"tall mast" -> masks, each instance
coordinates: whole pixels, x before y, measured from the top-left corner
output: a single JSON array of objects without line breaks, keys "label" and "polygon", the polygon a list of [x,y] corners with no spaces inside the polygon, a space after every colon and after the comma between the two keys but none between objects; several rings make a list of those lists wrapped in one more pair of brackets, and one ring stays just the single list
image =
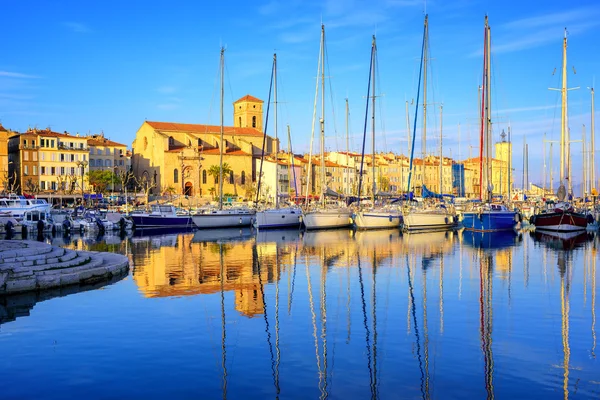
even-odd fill
[{"label": "tall mast", "polygon": [[[408,148],[408,153],[409,157],[410,157],[412,145],[412,142],[410,126],[410,119],[408,105],[409,107],[408,101],[405,102],[406,112],[406,126],[407,130]],[[404,183],[403,178],[404,174],[403,171],[403,167],[401,168],[402,186],[403,187],[404,187]],[[408,188],[407,192],[407,196],[410,192],[410,188]],[[409,169],[410,167],[410,162],[409,164]],[[403,165],[403,161],[402,164]]]},{"label": "tall mast", "polygon": [[273,59],[274,97],[274,125],[275,147],[275,206],[278,210],[279,206],[279,192],[280,186],[279,173],[279,161],[278,154],[279,150],[278,133],[278,113],[277,90],[277,56],[274,52]]},{"label": "tall mast", "polygon": [[560,146],[561,144],[560,157],[560,181],[562,185],[564,180],[569,178],[565,168],[566,166],[566,161],[567,137],[566,126],[567,122],[566,118],[567,108],[567,74],[566,70],[567,66],[567,32],[565,28],[563,43],[562,70],[561,102],[561,139]]},{"label": "tall mast", "polygon": [[326,181],[325,160],[325,125],[324,121],[325,107],[325,98],[324,94],[325,86],[324,62],[325,50],[325,36],[324,25],[322,25],[321,40],[321,109],[320,128],[321,136],[320,140],[321,154],[321,197],[320,195],[321,204],[324,205],[325,203],[325,195],[324,197]]},{"label": "tall mast", "polygon": [[590,189],[592,190],[596,188],[595,175],[595,167],[596,169],[595,162],[595,117],[594,112],[595,114],[594,99],[594,88],[592,87],[590,88],[591,94],[591,146],[590,153],[591,151],[590,168],[590,179],[591,185]]},{"label": "tall mast", "polygon": [[487,79],[487,62],[488,42],[487,38],[488,32],[488,16],[485,17],[484,36],[484,54],[483,73],[481,91],[481,104],[480,111],[481,117],[480,124],[480,194],[480,200],[483,200],[483,188],[484,184],[483,175],[484,141],[484,134],[486,126],[486,109]]},{"label": "tall mast", "polygon": [[588,193],[588,176],[587,172],[588,168],[588,155],[586,149],[586,137],[585,124],[583,124],[582,131],[582,150],[583,156],[582,167],[583,173],[582,177],[583,177],[582,196],[585,200],[586,193]]},{"label": "tall mast", "polygon": [[220,75],[221,80],[220,97],[220,132],[219,155],[219,167],[220,165],[219,174],[219,210],[222,210],[223,206],[223,145],[224,141],[223,137],[224,133],[224,111],[223,113],[224,105],[224,53],[225,49],[222,46],[220,56]]},{"label": "tall mast", "polygon": [[443,105],[440,105],[440,169],[439,167],[440,179],[439,181],[440,185],[440,195],[443,194],[443,148],[442,119]]},{"label": "tall mast", "polygon": [[372,161],[372,174],[373,178],[372,189],[372,197],[373,207],[375,204],[375,193],[377,188],[376,179],[375,156],[375,108],[376,88],[375,84],[376,68],[376,51],[377,51],[375,34],[373,38],[372,70],[372,80],[373,84],[372,103]]},{"label": "tall mast", "polygon": [[350,192],[349,187],[350,189],[349,180],[349,147],[349,107],[348,98],[345,99],[346,117],[346,164],[346,181],[345,194],[349,196]]},{"label": "tall mast", "polygon": [[422,144],[422,186],[425,182],[426,172],[426,166],[425,159],[427,152],[426,138],[427,134],[427,69],[428,47],[428,15],[425,15],[424,28],[423,71],[423,121]]},{"label": "tall mast", "polygon": [[486,63],[487,67],[486,86],[486,138],[485,137],[486,143],[487,181],[488,199],[491,203],[493,190],[492,170],[493,164],[491,147],[492,143],[491,132],[491,89],[491,31],[489,25],[486,24],[487,32],[487,58]]}]

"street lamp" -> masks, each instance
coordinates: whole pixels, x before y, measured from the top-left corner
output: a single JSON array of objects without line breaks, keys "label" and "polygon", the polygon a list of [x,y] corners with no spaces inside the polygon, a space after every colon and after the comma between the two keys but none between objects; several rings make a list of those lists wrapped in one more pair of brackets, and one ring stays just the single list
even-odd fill
[{"label": "street lamp", "polygon": [[84,178],[85,168],[87,167],[88,163],[88,162],[84,160],[82,161],[76,161],[76,165],[80,168],[81,172],[81,187],[82,201],[82,205],[84,205]]}]

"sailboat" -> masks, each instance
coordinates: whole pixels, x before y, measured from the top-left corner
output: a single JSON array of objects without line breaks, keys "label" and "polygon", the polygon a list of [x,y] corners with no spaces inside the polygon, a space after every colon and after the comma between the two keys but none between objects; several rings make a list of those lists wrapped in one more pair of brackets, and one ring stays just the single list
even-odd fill
[{"label": "sailboat", "polygon": [[[369,100],[372,100],[372,156],[371,160],[372,172],[372,203],[370,207],[360,208],[353,214],[353,220],[357,229],[376,229],[399,228],[402,222],[402,215],[400,211],[397,207],[389,205],[377,205],[375,200],[377,192],[375,140],[375,97],[376,55],[377,49],[375,36],[373,36],[372,43],[369,82],[367,97],[367,115]],[[363,165],[364,163],[364,144],[366,137],[367,120],[365,118],[365,126],[363,140],[363,145],[358,192],[359,200],[361,196],[361,190],[364,173]],[[369,99],[369,92],[372,83],[373,95]]]},{"label": "sailboat", "polygon": [[557,193],[558,203],[536,215],[532,216],[532,221],[536,229],[560,232],[582,231],[586,229],[588,224],[587,215],[575,211],[571,203],[565,201],[566,196],[565,181],[570,182],[570,164],[568,123],[567,104],[567,32],[565,28],[563,43],[562,66],[561,109],[560,176],[560,185]]},{"label": "sailboat", "polygon": [[[254,221],[254,226],[258,229],[289,228],[300,228],[302,213],[301,209],[297,207],[280,207],[279,176],[279,168],[278,147],[275,151],[275,207],[266,209],[256,212],[256,217]],[[273,55],[273,79],[272,83],[274,88],[275,121],[275,139],[274,143],[278,144],[277,135],[277,111],[278,107],[277,100],[277,54]],[[262,164],[264,160],[264,156],[260,163]]]},{"label": "sailboat", "polygon": [[[448,229],[455,225],[455,213],[443,204],[439,204],[436,206],[419,206],[415,202],[403,209],[403,228],[408,231],[419,230]],[[424,98],[423,109],[423,146],[425,150],[426,124],[426,106],[427,79],[428,35],[428,15],[425,16],[423,42],[421,64],[421,70],[424,74],[423,85]],[[442,135],[440,130],[440,199],[443,192],[443,158],[441,153],[442,149]],[[413,129],[410,164],[411,171],[412,170],[416,129],[416,116],[419,105],[417,100],[415,115],[415,129]],[[410,177],[409,179],[407,194],[411,191]],[[426,188],[423,184],[423,197],[426,197]],[[425,168],[425,151],[423,157],[423,168]]]},{"label": "sailboat", "polygon": [[[320,130],[320,169],[321,191],[320,202],[316,208],[305,208],[303,211],[303,222],[307,230],[316,229],[339,228],[350,226],[351,221],[351,212],[346,206],[332,205],[328,205],[326,198],[329,191],[326,185],[325,150],[325,75],[324,71],[325,65],[325,35],[324,24],[321,27],[321,43],[320,64],[319,68],[321,71],[321,107]],[[311,160],[308,165],[311,166]]]},{"label": "sailboat", "polygon": [[199,228],[221,228],[245,226],[250,226],[254,218],[255,211],[248,208],[239,208],[223,209],[223,172],[224,120],[223,113],[224,91],[224,49],[222,46],[220,57],[220,72],[221,84],[220,95],[220,124],[219,157],[219,204],[218,209],[203,210],[203,212],[192,215],[192,222]]},{"label": "sailboat", "polygon": [[480,145],[480,200],[483,200],[483,191],[485,185],[487,190],[485,202],[475,209],[463,213],[463,225],[466,230],[485,232],[509,230],[513,230],[519,221],[520,216],[514,211],[507,208],[505,204],[492,203],[492,163],[491,112],[491,68],[490,64],[491,58],[491,34],[487,16],[485,17],[483,78],[481,94]]}]

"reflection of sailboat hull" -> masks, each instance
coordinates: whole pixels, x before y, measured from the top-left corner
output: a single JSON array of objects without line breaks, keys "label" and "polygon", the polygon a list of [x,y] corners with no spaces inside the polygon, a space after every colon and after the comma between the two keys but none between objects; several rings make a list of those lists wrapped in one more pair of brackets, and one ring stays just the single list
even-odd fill
[{"label": "reflection of sailboat hull", "polygon": [[280,208],[278,209],[270,209],[262,211],[256,213],[254,226],[259,229],[273,229],[289,227],[300,227],[302,213],[299,208]]},{"label": "reflection of sailboat hull", "polygon": [[252,238],[252,232],[251,228],[247,227],[245,228],[214,229],[197,230],[194,234],[192,242],[204,242],[227,241],[246,240]]},{"label": "reflection of sailboat hull", "polygon": [[351,212],[346,209],[321,209],[303,213],[303,222],[307,230],[316,229],[326,229],[346,227],[351,224]]},{"label": "reflection of sailboat hull", "polygon": [[262,231],[260,230],[256,232],[256,243],[263,243],[274,242],[279,243],[292,242],[296,241],[300,239],[301,232],[297,229],[288,229],[284,230],[268,230]]},{"label": "reflection of sailboat hull", "polygon": [[534,234],[534,240],[545,243],[548,247],[560,250],[568,250],[578,246],[589,240],[587,233],[582,231],[570,232],[560,232],[540,231],[536,230]]},{"label": "reflection of sailboat hull", "polygon": [[516,226],[516,213],[512,211],[485,211],[481,212],[467,212],[463,213],[463,217],[462,224],[466,230],[482,232],[507,231],[513,230]]},{"label": "reflection of sailboat hull", "polygon": [[322,230],[320,231],[308,231],[303,234],[303,245],[308,246],[321,247],[329,245],[338,245],[347,241],[350,234],[350,230]]},{"label": "reflection of sailboat hull", "polygon": [[492,249],[498,249],[507,248],[515,245],[516,243],[517,234],[513,231],[489,232],[475,232],[467,230],[463,230],[463,240],[465,244],[470,245],[475,248]]}]

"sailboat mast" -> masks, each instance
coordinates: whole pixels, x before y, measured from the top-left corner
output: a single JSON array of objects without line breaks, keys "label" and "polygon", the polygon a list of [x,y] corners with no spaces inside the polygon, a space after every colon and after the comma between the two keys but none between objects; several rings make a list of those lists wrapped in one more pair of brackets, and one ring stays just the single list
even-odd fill
[{"label": "sailboat mast", "polygon": [[275,148],[275,186],[275,206],[278,210],[279,206],[279,194],[280,190],[279,169],[279,157],[278,124],[278,113],[277,90],[277,56],[274,52],[273,59],[273,69],[274,73],[273,77],[274,81],[274,132],[275,140],[274,144]]},{"label": "sailboat mast", "polygon": [[439,167],[440,178],[439,182],[440,186],[440,190],[439,195],[443,194],[443,136],[442,123],[443,109],[443,105],[440,105],[440,169]]},{"label": "sailboat mast", "polygon": [[222,210],[223,206],[223,148],[224,138],[223,140],[224,132],[224,67],[224,53],[225,49],[222,46],[220,56],[220,86],[221,84],[220,93],[220,132],[219,155],[219,210]]},{"label": "sailboat mast", "polygon": [[488,28],[487,30],[488,22],[488,18],[486,15],[485,19],[484,38],[484,55],[483,72],[481,91],[481,99],[480,114],[481,118],[480,123],[480,150],[479,154],[480,160],[479,170],[480,174],[480,185],[479,196],[480,200],[483,200],[483,162],[484,142],[485,112],[486,81],[487,75],[487,40]]},{"label": "sailboat mast", "polygon": [[595,167],[596,169],[595,162],[595,117],[594,112],[595,114],[594,99],[594,87],[590,88],[591,94],[591,145],[590,174],[591,190],[596,189],[595,174]]},{"label": "sailboat mast", "polygon": [[321,157],[321,197],[320,195],[321,204],[324,206],[325,202],[326,170],[325,169],[325,127],[324,119],[325,109],[325,80],[324,68],[325,36],[324,25],[322,25],[321,40],[321,107],[320,130],[321,135],[320,139]]},{"label": "sailboat mast", "polygon": [[492,136],[491,117],[491,31],[490,27],[486,23],[487,33],[487,57],[486,64],[487,68],[486,75],[486,136],[486,151],[487,173],[486,181],[487,179],[488,201],[491,202],[493,192],[492,169],[493,165],[492,154]]},{"label": "sailboat mast", "polygon": [[346,123],[346,181],[345,194],[348,195],[350,194],[349,185],[349,130],[349,107],[348,98],[345,99]]},{"label": "sailboat mast", "polygon": [[377,51],[375,34],[373,37],[372,70],[372,80],[373,84],[372,103],[372,161],[372,175],[373,179],[372,188],[372,196],[373,206],[375,203],[375,194],[377,187],[376,181],[375,152],[375,111],[376,87],[375,83],[376,71],[376,51]]},{"label": "sailboat mast", "polygon": [[568,178],[568,173],[566,176],[565,164],[566,160],[565,159],[567,145],[566,128],[567,86],[567,74],[566,70],[567,66],[567,32],[565,28],[565,32],[563,42],[562,69],[561,103],[561,132],[560,147],[560,181],[563,185],[564,178]]},{"label": "sailboat mast", "polygon": [[428,47],[428,15],[425,15],[424,26],[424,40],[423,63],[423,121],[422,144],[422,161],[423,173],[422,186],[425,182],[426,172],[426,165],[425,160],[427,153],[426,139],[427,133],[427,69]]}]

